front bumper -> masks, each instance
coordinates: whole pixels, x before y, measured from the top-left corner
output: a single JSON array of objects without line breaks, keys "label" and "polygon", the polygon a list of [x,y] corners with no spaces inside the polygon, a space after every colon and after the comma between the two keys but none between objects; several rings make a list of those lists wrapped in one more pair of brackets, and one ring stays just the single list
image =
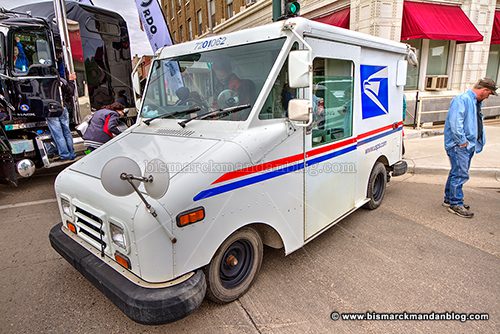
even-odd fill
[{"label": "front bumper", "polygon": [[136,285],[113,269],[103,261],[69,237],[61,229],[63,223],[59,223],[50,230],[49,237],[52,247],[92,283],[97,288],[102,292],[131,319],[142,324],[161,324],[176,321],[188,315],[198,308],[204,298],[206,290],[205,277],[202,270],[197,270],[195,274],[187,280],[171,287],[155,288],[147,288]]}]

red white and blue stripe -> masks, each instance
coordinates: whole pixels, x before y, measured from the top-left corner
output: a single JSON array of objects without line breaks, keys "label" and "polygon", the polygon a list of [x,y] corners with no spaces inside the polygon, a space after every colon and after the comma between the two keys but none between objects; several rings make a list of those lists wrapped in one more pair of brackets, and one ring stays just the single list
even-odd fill
[{"label": "red white and blue stripe", "polygon": [[[402,121],[370,131],[348,139],[320,147],[306,152],[304,160],[304,153],[301,153],[230,172],[224,174],[214,181],[211,185],[218,185],[212,188],[204,190],[197,194],[193,199],[195,201],[201,200],[240,188],[261,182],[293,172],[303,169],[306,167],[334,158],[355,150],[358,147],[394,133],[402,130]],[[221,182],[226,184],[219,185]]]}]

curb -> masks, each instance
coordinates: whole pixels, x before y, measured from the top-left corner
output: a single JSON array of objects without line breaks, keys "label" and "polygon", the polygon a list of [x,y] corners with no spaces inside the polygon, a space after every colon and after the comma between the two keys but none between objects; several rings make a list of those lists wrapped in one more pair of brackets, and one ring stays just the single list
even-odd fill
[{"label": "curb", "polygon": [[[423,175],[447,175],[451,169],[449,167],[431,166],[415,166],[414,162],[410,160],[404,160],[408,163],[408,168],[407,172],[412,174]],[[488,178],[494,179],[496,181],[500,182],[500,169],[494,168],[472,168],[468,171],[471,176]]]}]

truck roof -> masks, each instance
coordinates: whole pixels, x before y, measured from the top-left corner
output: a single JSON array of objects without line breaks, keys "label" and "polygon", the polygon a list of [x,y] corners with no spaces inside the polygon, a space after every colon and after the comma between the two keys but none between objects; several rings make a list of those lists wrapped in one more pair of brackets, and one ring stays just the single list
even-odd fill
[{"label": "truck roof", "polygon": [[[85,12],[100,14],[104,15],[108,17],[113,17],[119,20],[124,20],[121,15],[115,12],[104,9],[99,7],[86,5],[73,1],[66,1],[65,3],[66,5],[67,15],[73,14],[73,16],[77,16],[81,15]],[[50,22],[54,17],[54,6],[53,1],[45,1],[43,2],[38,2],[32,3],[25,5],[19,6],[11,9],[20,12],[26,12],[30,11],[34,17],[35,16],[42,17],[46,19]]]},{"label": "truck roof", "polygon": [[217,46],[210,48],[211,50],[238,45],[252,43],[264,40],[277,38],[287,36],[287,32],[282,27],[287,26],[293,28],[299,35],[309,37],[317,37],[338,42],[403,54],[407,53],[407,44],[397,42],[363,33],[341,28],[299,17],[284,20],[272,23],[225,34],[211,36],[201,39],[164,47],[158,50],[156,55],[161,58],[174,56],[192,52],[199,49],[200,43],[218,38],[226,37],[225,42],[223,46]]}]

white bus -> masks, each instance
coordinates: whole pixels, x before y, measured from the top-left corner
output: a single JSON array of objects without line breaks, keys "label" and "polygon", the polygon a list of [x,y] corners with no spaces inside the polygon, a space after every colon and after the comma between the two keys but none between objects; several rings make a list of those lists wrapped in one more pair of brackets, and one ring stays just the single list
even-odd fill
[{"label": "white bus", "polygon": [[263,245],[284,249],[284,254],[290,254],[360,207],[375,209],[381,204],[389,177],[404,174],[407,166],[402,160],[402,103],[408,57],[413,56],[407,45],[299,18],[163,48],[155,57],[136,124],[89,155],[69,167],[58,176],[55,185],[62,221],[50,231],[50,240],[53,247],[132,319],[141,323],[156,324],[174,321],[194,311],[206,296],[215,302],[226,303],[235,300],[248,290],[258,274],[263,256]]}]

